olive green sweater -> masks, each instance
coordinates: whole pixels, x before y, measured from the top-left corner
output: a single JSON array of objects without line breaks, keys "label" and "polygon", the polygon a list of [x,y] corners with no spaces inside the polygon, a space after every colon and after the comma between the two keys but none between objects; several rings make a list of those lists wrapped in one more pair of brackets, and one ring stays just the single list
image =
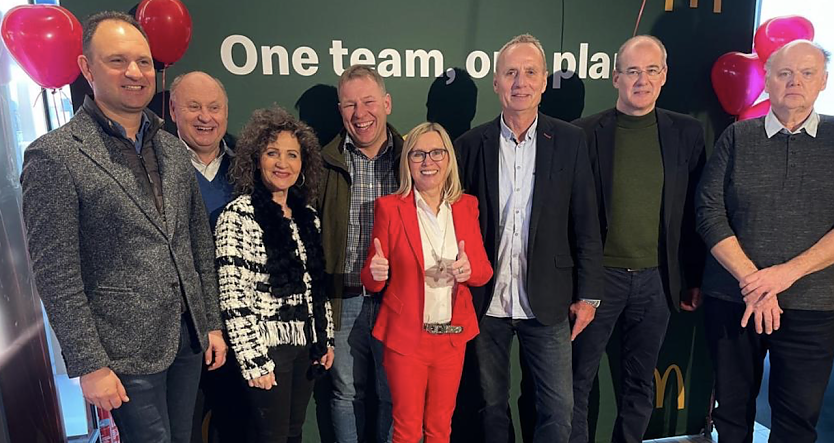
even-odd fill
[{"label": "olive green sweater", "polygon": [[658,131],[656,113],[652,112],[644,116],[636,117],[617,112],[613,172],[613,184],[611,218],[604,248],[604,265],[608,267],[641,269],[658,266],[658,249],[663,181],[663,166]]}]

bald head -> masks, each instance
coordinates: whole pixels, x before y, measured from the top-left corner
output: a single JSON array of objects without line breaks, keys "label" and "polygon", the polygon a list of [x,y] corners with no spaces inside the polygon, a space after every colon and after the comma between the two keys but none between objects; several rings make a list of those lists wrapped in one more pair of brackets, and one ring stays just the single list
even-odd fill
[{"label": "bald head", "polygon": [[799,121],[801,123],[812,111],[816,100],[820,92],[825,89],[827,82],[827,62],[829,57],[828,52],[816,44],[807,40],[797,40],[787,44],[771,55],[766,64],[767,74],[765,88],[769,95],[772,110],[783,124]]},{"label": "bald head", "polygon": [[176,92],[183,83],[184,82],[188,85],[195,82],[201,85],[209,85],[212,81],[218,89],[219,88],[225,100],[228,101],[227,94],[224,86],[220,80],[202,71],[192,71],[180,75],[175,78],[171,84],[170,89],[171,98],[173,99],[176,94]]},{"label": "bald head", "polygon": [[654,47],[660,51],[662,59],[662,67],[667,67],[667,52],[665,47],[659,39],[653,36],[647,35],[638,35],[627,40],[621,45],[618,51],[616,64],[615,68],[618,70],[623,70],[621,59],[624,53],[634,50],[639,51],[644,48],[649,47]]},{"label": "bald head", "polygon": [[227,130],[228,112],[228,100],[225,89],[219,80],[203,72],[195,71],[178,76],[171,85],[171,94],[170,101],[171,117],[176,124],[180,138],[203,159],[212,160],[219,152],[220,143]]}]

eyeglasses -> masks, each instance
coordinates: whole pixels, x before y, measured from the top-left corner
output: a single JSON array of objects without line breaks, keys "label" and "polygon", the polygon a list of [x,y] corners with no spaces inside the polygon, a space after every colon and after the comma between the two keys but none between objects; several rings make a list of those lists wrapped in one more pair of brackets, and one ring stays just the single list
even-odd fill
[{"label": "eyeglasses", "polygon": [[447,149],[434,149],[428,152],[420,150],[413,150],[408,153],[408,157],[411,162],[416,163],[420,163],[424,162],[427,156],[432,160],[436,162],[439,162],[446,158],[447,153]]},{"label": "eyeglasses", "polygon": [[650,67],[644,70],[634,68],[630,68],[624,71],[617,71],[633,80],[639,78],[640,74],[644,73],[650,78],[654,78],[660,75],[667,68]]}]

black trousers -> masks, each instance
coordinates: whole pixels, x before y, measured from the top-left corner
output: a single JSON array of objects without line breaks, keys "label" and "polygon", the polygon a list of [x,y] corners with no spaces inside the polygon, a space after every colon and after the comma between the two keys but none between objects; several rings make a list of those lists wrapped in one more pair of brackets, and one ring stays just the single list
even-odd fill
[{"label": "black trousers", "polygon": [[745,304],[705,297],[705,316],[707,340],[715,371],[716,407],[713,413],[713,420],[718,431],[720,443],[752,442],[756,408],[756,400],[761,384],[765,354],[770,352],[770,366],[769,401],[772,412],[772,425],[769,442],[783,443],[809,443],[817,441],[815,429],[834,360],[834,311],[820,311],[784,310],[779,330],[770,335],[756,333],[751,320],[746,328],[739,327]]},{"label": "black trousers", "polygon": [[246,396],[252,420],[255,436],[249,439],[253,443],[268,443],[301,442],[302,429],[306,415],[307,406],[312,395],[313,383],[306,375],[311,363],[308,347],[284,345],[280,345],[269,350],[269,356],[275,364],[274,372],[277,385],[268,390],[246,386]]},{"label": "black trousers", "polygon": [[612,363],[621,366],[620,393],[618,400],[618,412],[611,441],[617,443],[623,442],[636,443],[642,442],[645,431],[654,410],[654,372],[661,347],[666,333],[670,312],[659,270],[655,268],[634,271],[618,268],[605,268],[605,296],[592,321],[573,343],[574,408],[570,443],[587,443],[589,439],[589,425],[588,420],[589,396],[600,365],[600,361],[615,327],[620,324],[621,361]]},{"label": "black trousers", "polygon": [[[235,443],[240,441],[244,431],[241,424],[246,422],[249,416],[246,400],[244,396],[244,386],[240,384],[241,374],[239,368],[234,362],[235,357],[230,347],[225,365],[212,371],[207,371],[207,366],[203,365],[193,422],[191,443],[203,443],[203,425],[206,418],[210,415],[207,432],[207,443]],[[224,337],[228,344],[229,339]]]}]

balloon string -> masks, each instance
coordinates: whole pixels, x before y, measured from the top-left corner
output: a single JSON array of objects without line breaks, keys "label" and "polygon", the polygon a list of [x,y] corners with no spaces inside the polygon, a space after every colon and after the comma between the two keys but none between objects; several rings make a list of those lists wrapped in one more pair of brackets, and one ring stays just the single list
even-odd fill
[{"label": "balloon string", "polygon": [[639,11],[636,23],[634,29],[633,33],[633,37],[637,35],[637,33],[639,26],[646,4],[647,0],[643,0],[641,7]]},{"label": "balloon string", "polygon": [[59,127],[63,125],[61,117],[62,109],[59,109],[58,104],[58,100],[57,102],[56,97],[57,89],[52,89],[51,94],[52,104],[55,111],[56,120],[58,124],[57,127]]},{"label": "balloon string", "polygon": [[165,99],[166,85],[166,78],[167,64],[162,70],[162,94],[161,98],[162,104],[162,117],[163,121],[165,120],[166,112],[166,106],[167,104]]},{"label": "balloon string", "polygon": [[38,103],[42,98],[42,96],[45,92],[45,88],[41,88],[41,90],[37,96],[35,98],[32,106],[34,110]]}]

